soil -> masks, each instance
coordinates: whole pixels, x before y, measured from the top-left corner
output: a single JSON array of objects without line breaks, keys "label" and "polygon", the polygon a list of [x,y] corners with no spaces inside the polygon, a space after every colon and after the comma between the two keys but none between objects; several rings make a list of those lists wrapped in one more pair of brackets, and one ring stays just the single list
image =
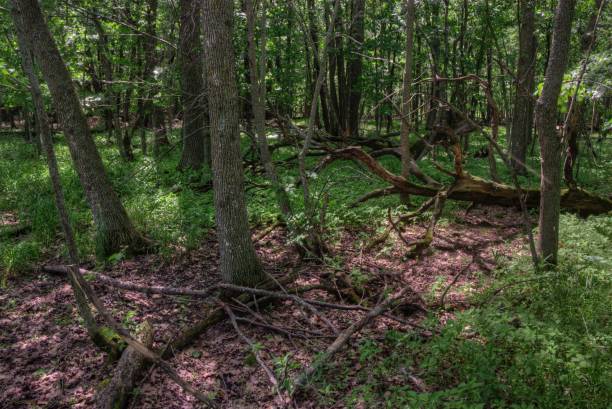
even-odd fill
[{"label": "soil", "polygon": [[[441,315],[442,319],[451,319],[455,311],[468,308],[470,291],[485,280],[500,261],[526,251],[527,245],[517,211],[500,207],[479,207],[467,214],[463,212],[455,214],[452,222],[438,225],[431,249],[417,259],[406,258],[406,246],[393,232],[386,242],[366,252],[365,244],[374,237],[375,231],[344,231],[332,246],[333,257],[326,263],[300,259],[285,243],[285,232],[278,227],[256,243],[257,251],[270,274],[281,276],[292,270],[299,272],[297,285],[317,284],[331,272],[343,275],[364,289],[364,305],[372,306],[377,300],[366,295],[410,286],[415,292],[412,302]],[[8,288],[0,289],[0,408],[93,408],[96,390],[112,374],[113,363],[90,342],[74,307],[71,290],[65,279],[38,271],[9,281]],[[180,375],[200,390],[209,393],[224,408],[277,408],[283,404],[262,368],[254,359],[250,348],[227,320],[212,327],[187,349],[177,352],[170,362]],[[236,310],[236,315],[283,328],[277,331],[239,321],[240,330],[261,348],[260,353],[270,368],[278,368],[278,359],[287,356],[304,367],[333,341],[332,333],[324,321],[287,300],[252,312]],[[199,301],[186,298],[143,294],[104,287],[92,281],[94,288],[114,316],[134,331],[145,320],[149,320],[155,328],[155,347],[161,349],[183,329],[204,316],[208,307]],[[122,261],[104,271],[107,275],[138,284],[202,289],[217,281],[217,246],[213,236],[196,251],[186,252],[178,250],[171,258],[149,255]],[[150,368],[130,405],[134,408],[188,409],[202,407],[192,396],[185,393],[158,368]],[[418,308],[410,311],[394,311],[403,317],[404,323],[381,317],[356,337],[381,337],[390,327],[408,331],[426,315]],[[324,310],[326,316],[340,331],[362,316],[363,312]],[[424,222],[406,227],[402,235],[409,240],[417,239],[425,230]],[[461,272],[460,276],[445,298],[446,309],[433,307],[441,292]],[[307,293],[306,297],[341,303],[327,291],[315,290]],[[319,407],[314,399],[303,399],[295,405],[301,408]],[[294,368],[276,375],[280,382],[300,371]],[[49,260],[47,264],[59,264],[62,260]],[[97,269],[93,264],[84,268]]]}]

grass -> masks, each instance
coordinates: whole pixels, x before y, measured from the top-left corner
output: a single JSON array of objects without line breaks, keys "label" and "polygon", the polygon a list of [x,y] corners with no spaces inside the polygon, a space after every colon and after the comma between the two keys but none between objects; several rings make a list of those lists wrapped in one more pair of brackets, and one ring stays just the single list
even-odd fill
[{"label": "grass", "polygon": [[[214,225],[214,214],[212,192],[201,193],[198,188],[210,180],[210,171],[180,173],[176,171],[181,146],[168,149],[160,158],[144,157],[136,149],[136,161],[129,163],[122,161],[116,148],[108,143],[104,135],[97,134],[98,147],[114,186],[138,229],[160,244],[162,254],[171,253],[178,247],[189,249],[196,248]],[[33,264],[57,251],[59,226],[44,160],[36,156],[32,147],[17,137],[4,134],[0,141],[0,211],[16,213],[20,221],[32,223],[32,233],[17,240],[0,241],[0,267],[6,276],[31,269]],[[386,207],[397,207],[396,197],[381,198],[352,209],[348,205],[362,194],[387,185],[353,162],[339,161],[331,165],[312,182],[312,191],[320,203],[324,195],[328,197],[327,228],[332,241],[335,232],[343,228],[377,224],[384,220]],[[67,147],[60,134],[55,145],[68,206],[82,256],[89,257],[94,253],[92,218],[77,177],[72,167]],[[274,197],[263,176],[247,172],[247,198],[249,217],[253,227],[269,224],[278,218]],[[600,145],[598,162],[586,166],[588,159],[581,159],[578,182],[595,191],[604,192],[612,182],[612,149],[607,138]],[[295,163],[279,165],[279,171],[296,211],[296,223],[303,223],[301,190],[294,185],[298,175]],[[476,176],[488,177],[488,165],[486,159],[468,159],[466,169]],[[390,170],[399,174],[399,161],[391,157],[385,157],[380,161]],[[284,148],[275,151],[275,159],[280,162],[295,153],[293,149]],[[423,171],[440,178],[445,177],[428,161],[422,161]],[[487,144],[481,136],[474,136],[469,149],[474,152]],[[535,176],[529,175],[521,179],[524,186],[537,186],[539,182]],[[450,158],[442,151],[438,156],[438,161],[450,167]],[[505,181],[510,178],[499,158],[499,174]],[[448,202],[447,214],[456,207],[464,207],[465,203]],[[174,130],[170,140],[176,145],[180,138],[178,130]],[[535,167],[537,160],[537,145],[530,166]],[[504,133],[502,128],[499,142],[504,145]],[[318,161],[318,157],[308,158],[311,165]],[[246,152],[248,142],[245,138],[243,147]],[[415,204],[424,199],[415,198]]]},{"label": "grass", "polygon": [[[427,322],[428,327],[440,329],[440,334],[425,342],[410,333],[389,331],[383,341],[367,340],[320,374],[316,383],[319,399],[322,405],[340,400],[348,407],[421,408],[563,408],[605,409],[612,400],[612,321],[609,316],[612,297],[612,220],[609,216],[592,217],[585,221],[565,214],[562,218],[562,237],[561,264],[556,272],[546,275],[533,273],[527,259],[515,259],[496,272],[495,289],[508,286],[500,295],[492,298],[493,290],[483,286],[472,298],[473,307],[457,314],[456,318],[443,326],[438,323],[436,313],[432,312]],[[429,392],[415,392],[409,376],[417,376],[430,388]]]},{"label": "grass", "polygon": [[[484,281],[470,292],[474,305],[485,304],[462,312],[425,344],[410,333],[388,332],[383,341],[367,341],[318,375],[316,385],[321,406],[341,400],[349,407],[464,408],[605,408],[612,399],[612,336],[610,316],[612,277],[612,216],[600,216],[584,220],[565,214],[562,219],[561,265],[556,273],[539,279],[525,258],[506,261],[495,273],[495,288],[527,279],[534,281],[512,285],[493,298]],[[160,254],[172,254],[177,248],[196,249],[214,225],[213,193],[199,190],[210,178],[209,172],[176,172],[180,149],[173,149],[159,158],[144,157],[136,149],[136,160],[130,163],[122,162],[116,149],[98,135],[97,142],[113,184],[138,229],[160,244]],[[29,234],[0,242],[0,269],[4,286],[10,276],[30,271],[37,262],[64,252],[44,159],[35,156],[34,149],[17,137],[3,136],[0,140],[0,212],[16,214],[19,220],[33,225]],[[380,226],[386,218],[386,208],[398,208],[396,197],[379,198],[356,208],[348,207],[358,197],[385,184],[353,162],[337,161],[312,180],[312,192],[320,201],[325,194],[329,199],[327,217],[328,240],[333,241],[341,229]],[[94,249],[92,219],[61,134],[57,138],[56,149],[68,206],[82,257],[93,259]],[[255,227],[271,223],[278,218],[274,196],[262,176],[247,172],[247,202],[251,225]],[[580,160],[578,182],[592,191],[607,193],[612,182],[612,148],[608,138],[598,145],[599,157],[595,162],[583,156]],[[294,154],[293,149],[283,148],[274,152],[280,175],[287,188],[296,212],[296,224],[303,221],[301,191],[295,184],[297,171],[295,164],[282,164],[282,160]],[[465,167],[473,175],[488,177],[487,159],[469,159]],[[418,375],[432,390],[426,393],[415,392],[407,379],[410,374]],[[380,161],[392,172],[399,173],[399,161],[386,156]],[[467,203],[449,202],[445,211],[447,222],[453,209],[467,207]],[[427,161],[422,162],[423,171],[437,177],[443,176]],[[521,180],[524,186],[538,186],[538,178],[530,174]],[[354,281],[365,283],[369,277],[360,271],[352,271]],[[471,148],[472,153],[486,144],[480,137],[474,137]],[[435,312],[428,320],[427,325],[440,328]],[[529,166],[538,169],[537,145]],[[437,160],[450,167],[450,160],[442,151]],[[499,162],[500,177],[508,181],[507,169]],[[291,363],[278,361],[279,372]],[[170,138],[176,145],[180,136],[176,131]],[[114,255],[109,261],[121,259],[122,255]],[[319,158],[309,158],[310,166]],[[503,131],[499,141],[504,144]]]}]

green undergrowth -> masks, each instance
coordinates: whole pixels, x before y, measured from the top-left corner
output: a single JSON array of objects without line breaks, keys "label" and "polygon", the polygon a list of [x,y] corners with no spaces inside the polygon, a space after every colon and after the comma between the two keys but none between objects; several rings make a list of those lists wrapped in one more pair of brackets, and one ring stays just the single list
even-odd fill
[{"label": "green undergrowth", "polygon": [[[383,341],[365,340],[318,375],[315,385],[321,406],[342,399],[347,407],[422,408],[578,408],[583,409],[608,408],[612,398],[612,254],[612,216],[591,217],[586,221],[565,214],[562,218],[560,264],[556,271],[534,273],[527,257],[511,260],[497,270],[491,280],[485,280],[471,300],[473,307],[459,313],[444,325],[439,322],[439,311],[432,311],[426,321],[427,327],[441,331],[426,342],[413,333],[387,332]],[[428,391],[417,391],[414,380]]]},{"label": "green undergrowth", "polygon": [[[212,192],[209,188],[211,175],[209,170],[198,172],[180,172],[176,170],[180,155],[180,130],[172,130],[170,147],[163,147],[160,157],[145,156],[135,147],[136,160],[129,163],[123,161],[104,133],[96,134],[96,142],[114,186],[137,228],[159,244],[159,250],[162,255],[173,255],[179,248],[190,249],[198,248],[214,226],[214,213]],[[31,224],[32,228],[28,234],[0,241],[0,269],[3,278],[30,270],[34,264],[65,249],[60,243],[61,235],[44,158],[36,156],[33,148],[15,135],[3,135],[0,139],[0,212],[15,214],[20,221]],[[311,190],[319,209],[325,208],[325,239],[333,244],[341,230],[353,228],[358,231],[366,226],[374,229],[386,221],[386,209],[390,207],[399,213],[396,196],[375,199],[353,209],[350,204],[364,193],[387,185],[361,166],[349,161],[337,161],[312,179]],[[93,258],[95,250],[93,221],[63,138],[60,134],[55,136],[55,145],[66,198],[82,258]],[[247,202],[251,225],[256,228],[271,224],[279,218],[273,193],[262,174],[246,171]],[[280,176],[289,193],[295,212],[295,219],[290,223],[307,228],[303,210],[302,190],[296,183],[298,176],[296,161],[283,162],[296,153],[292,147],[274,150]],[[601,148],[599,152],[599,166],[583,166],[578,181],[591,183],[586,186],[598,191],[609,185],[610,170],[605,160],[612,156],[612,151]],[[487,160],[469,157],[487,144],[481,137],[475,137],[470,145],[466,169],[477,176],[488,177]],[[380,162],[391,171],[399,174],[400,162],[392,157],[383,157]],[[446,178],[427,159],[421,162],[424,171],[440,179]],[[465,203],[449,201],[445,209],[445,217],[450,217],[454,209],[466,207]],[[436,161],[451,169],[451,158],[441,149]],[[535,176],[529,175],[521,179],[524,186],[537,186],[538,182]],[[499,172],[503,179],[508,180],[508,173],[498,158]],[[123,259],[125,255],[118,253],[105,260],[111,262]],[[309,166],[314,166],[321,158],[317,156],[308,158]],[[243,141],[243,153],[249,150],[249,141],[246,137]],[[413,197],[413,205],[418,206],[425,198]],[[500,135],[500,143],[505,144],[503,129]],[[531,165],[535,166],[537,158],[533,158]],[[604,139],[603,148],[609,142]]]}]

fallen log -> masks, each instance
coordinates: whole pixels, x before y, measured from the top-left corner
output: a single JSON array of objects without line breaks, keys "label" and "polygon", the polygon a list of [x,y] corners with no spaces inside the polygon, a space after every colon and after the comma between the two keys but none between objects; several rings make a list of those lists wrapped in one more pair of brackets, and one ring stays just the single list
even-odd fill
[{"label": "fallen log", "polygon": [[[126,407],[131,394],[141,377],[148,363],[145,357],[129,345],[124,351],[113,373],[112,377],[105,386],[96,395],[96,409],[118,409]],[[142,343],[149,348],[152,348],[154,331],[150,323],[146,320],[142,326],[139,338]]]},{"label": "fallen log", "polygon": [[[448,199],[486,204],[492,204],[504,206],[521,206],[516,189],[508,185],[494,182],[474,176],[464,172],[461,176],[457,176],[452,191],[448,194]],[[390,172],[362,149],[358,147],[348,147],[336,151],[332,154],[340,157],[358,161],[365,165],[369,170],[380,178],[388,182],[399,191],[421,196],[433,197],[438,193],[438,189],[431,187],[416,184],[402,177]],[[581,188],[561,189],[561,209],[578,213],[582,216],[604,214],[612,211],[612,200],[589,192]],[[535,208],[539,207],[540,197],[540,189],[524,189],[525,203],[527,207]]]}]

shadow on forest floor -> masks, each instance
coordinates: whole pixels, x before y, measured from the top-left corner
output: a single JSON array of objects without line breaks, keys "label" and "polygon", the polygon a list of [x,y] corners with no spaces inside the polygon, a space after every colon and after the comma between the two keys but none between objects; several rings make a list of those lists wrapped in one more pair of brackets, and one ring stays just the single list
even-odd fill
[{"label": "shadow on forest floor", "polygon": [[[492,280],[489,274],[506,257],[514,257],[527,248],[516,210],[498,207],[481,207],[466,213],[456,213],[452,223],[440,223],[430,251],[417,260],[405,258],[405,244],[393,232],[388,242],[369,251],[365,251],[364,236],[372,237],[375,232],[343,232],[327,265],[299,260],[285,243],[284,231],[277,228],[256,244],[258,253],[271,274],[282,275],[293,268],[299,272],[298,285],[316,284],[331,271],[343,274],[355,284],[378,293],[385,288],[394,290],[409,285],[427,307],[459,272],[463,272],[446,297],[447,308],[438,312],[442,323],[467,306],[470,293]],[[0,400],[2,408],[35,407],[93,407],[93,394],[114,368],[89,340],[74,309],[70,287],[62,278],[39,273],[10,282],[10,288],[0,290]],[[249,347],[241,340],[228,322],[223,322],[211,328],[190,347],[176,355],[171,362],[181,376],[202,391],[211,392],[224,408],[272,408],[278,405],[277,397],[261,367],[253,359]],[[283,334],[245,323],[240,324],[243,332],[261,346],[263,356],[270,367],[276,368],[283,357],[289,357],[296,365],[286,367],[289,375],[308,363],[333,340],[324,323],[286,300],[260,311],[269,325],[292,328]],[[198,250],[187,253],[178,250],[170,260],[153,255],[121,261],[105,273],[111,276],[137,284],[201,289],[217,281],[217,246],[212,236]],[[134,329],[146,319],[155,327],[155,346],[161,348],[183,328],[203,316],[202,303],[181,297],[152,296],[104,287],[95,283],[95,288],[107,306],[125,326]],[[152,369],[139,389],[132,408],[199,408],[193,397],[184,393],[158,369]],[[358,335],[357,339],[381,337],[388,329],[409,330],[409,326],[381,317]],[[362,311],[326,311],[327,317],[341,330],[363,315]],[[407,239],[416,239],[426,228],[417,223],[406,228],[404,234]],[[404,312],[406,323],[418,323],[425,317],[421,311]],[[317,290],[310,293],[313,298],[337,302],[328,292]],[[322,407],[313,400],[300,402],[299,407]]]}]

